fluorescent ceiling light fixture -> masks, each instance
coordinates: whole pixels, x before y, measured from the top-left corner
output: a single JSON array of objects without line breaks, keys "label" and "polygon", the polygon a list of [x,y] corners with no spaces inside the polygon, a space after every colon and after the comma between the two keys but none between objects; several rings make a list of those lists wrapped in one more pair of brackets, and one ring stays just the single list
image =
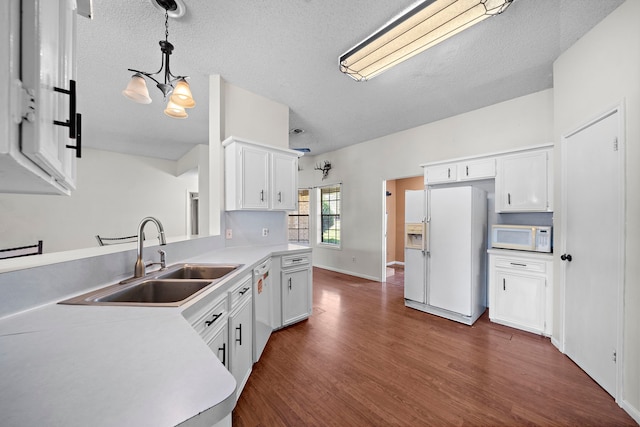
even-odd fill
[{"label": "fluorescent ceiling light fixture", "polygon": [[359,81],[365,81],[402,62],[477,23],[489,17],[502,13],[514,0],[425,0],[401,14],[339,58],[340,71]]}]

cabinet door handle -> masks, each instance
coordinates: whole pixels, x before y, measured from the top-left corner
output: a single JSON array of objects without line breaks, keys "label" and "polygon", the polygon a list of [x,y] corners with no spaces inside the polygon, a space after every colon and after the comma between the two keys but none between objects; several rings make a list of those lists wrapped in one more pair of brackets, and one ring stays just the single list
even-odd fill
[{"label": "cabinet door handle", "polygon": [[527,267],[527,264],[518,263],[510,262],[510,265],[514,266],[523,267]]},{"label": "cabinet door handle", "polygon": [[260,201],[263,202],[264,202],[264,190],[261,190],[260,195]]},{"label": "cabinet door handle", "polygon": [[221,318],[222,313],[218,313],[220,314],[214,314],[212,319],[208,321],[205,322],[206,326],[208,327],[212,325],[220,316]]},{"label": "cabinet door handle", "polygon": [[507,194],[508,198],[508,205],[511,205],[511,197],[510,193]]},{"label": "cabinet door handle", "polygon": [[278,192],[278,202],[280,202],[281,204],[282,200],[282,193],[280,192]]},{"label": "cabinet door handle", "polygon": [[240,292],[239,290],[240,295],[244,295],[250,288],[248,287],[243,288]]},{"label": "cabinet door handle", "polygon": [[448,178],[452,177],[451,176],[450,172],[450,168],[448,168]]},{"label": "cabinet door handle", "polygon": [[226,365],[226,343],[224,343],[221,345],[223,346],[218,348],[218,352],[222,351],[222,359],[221,361],[225,367]]},{"label": "cabinet door handle", "polygon": [[240,344],[238,345],[242,345],[242,324],[240,324],[237,328],[236,326],[236,330],[239,331],[239,338],[237,338],[234,340]]},{"label": "cabinet door handle", "polygon": [[507,279],[503,278],[503,290],[506,291],[506,280]]},{"label": "cabinet door handle", "polygon": [[69,80],[69,90],[57,87],[52,88],[57,92],[69,95],[70,98],[69,103],[69,118],[65,121],[60,121],[54,120],[53,122],[55,125],[67,127],[69,128],[69,139],[76,139],[77,132],[76,131],[76,118],[77,120],[76,111],[76,80]]},{"label": "cabinet door handle", "polygon": [[81,158],[82,139],[81,124],[81,114],[77,112],[76,117],[76,145],[72,145],[66,144],[66,148],[72,149],[76,150],[76,154],[75,157],[77,158]]},{"label": "cabinet door handle", "polygon": [[572,260],[572,255],[568,254],[564,254],[560,257],[562,261],[566,261],[571,262]]},{"label": "cabinet door handle", "polygon": [[466,175],[468,178],[469,174],[469,168],[467,164],[466,169]]},{"label": "cabinet door handle", "polygon": [[288,281],[288,287],[290,291],[292,288],[292,278],[289,278]]}]

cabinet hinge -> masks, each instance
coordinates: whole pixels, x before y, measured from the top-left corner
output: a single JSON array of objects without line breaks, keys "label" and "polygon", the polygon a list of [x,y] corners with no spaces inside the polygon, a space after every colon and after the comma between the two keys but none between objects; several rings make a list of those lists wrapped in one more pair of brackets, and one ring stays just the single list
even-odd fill
[{"label": "cabinet hinge", "polygon": [[613,143],[613,151],[618,151],[618,139],[619,138],[615,137]]},{"label": "cabinet hinge", "polygon": [[23,120],[27,120],[29,122],[34,122],[36,109],[35,97],[33,89],[28,89],[23,87],[21,80],[15,79],[12,85],[12,119],[15,124],[20,124]]}]

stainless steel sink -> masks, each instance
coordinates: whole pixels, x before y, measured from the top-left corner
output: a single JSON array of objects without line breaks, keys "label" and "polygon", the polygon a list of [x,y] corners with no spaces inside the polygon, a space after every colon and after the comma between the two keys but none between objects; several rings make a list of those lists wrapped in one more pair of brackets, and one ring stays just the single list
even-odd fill
[{"label": "stainless steel sink", "polygon": [[164,279],[201,279],[212,280],[221,278],[234,271],[238,268],[238,265],[200,264],[182,264],[179,268],[175,269],[171,268],[160,274],[156,277]]},{"label": "stainless steel sink", "polygon": [[170,266],[166,269],[150,273],[141,278],[131,279],[112,285],[75,297],[60,302],[60,304],[83,305],[123,305],[146,306],[179,306],[211,286],[219,283],[237,271],[241,264],[196,264],[187,263]]},{"label": "stainless steel sink", "polygon": [[175,303],[184,300],[213,283],[208,280],[154,280],[146,280],[133,286],[126,286],[125,288],[101,297],[95,298],[94,301],[99,302],[113,302],[154,304]]}]

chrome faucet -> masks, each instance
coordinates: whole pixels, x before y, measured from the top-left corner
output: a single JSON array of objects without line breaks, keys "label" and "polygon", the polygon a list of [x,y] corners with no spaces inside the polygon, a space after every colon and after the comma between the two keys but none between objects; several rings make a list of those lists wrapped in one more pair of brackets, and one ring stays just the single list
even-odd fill
[{"label": "chrome faucet", "polygon": [[[163,226],[160,221],[153,217],[145,217],[140,223],[138,227],[137,244],[138,242],[137,259],[135,264],[134,273],[135,278],[143,277],[145,274],[145,264],[143,260],[143,245],[144,241],[143,236],[143,230],[145,226],[149,221],[155,223],[159,233],[158,238],[161,245],[166,245],[166,243]],[[164,257],[161,253],[161,257],[164,258]]]}]

